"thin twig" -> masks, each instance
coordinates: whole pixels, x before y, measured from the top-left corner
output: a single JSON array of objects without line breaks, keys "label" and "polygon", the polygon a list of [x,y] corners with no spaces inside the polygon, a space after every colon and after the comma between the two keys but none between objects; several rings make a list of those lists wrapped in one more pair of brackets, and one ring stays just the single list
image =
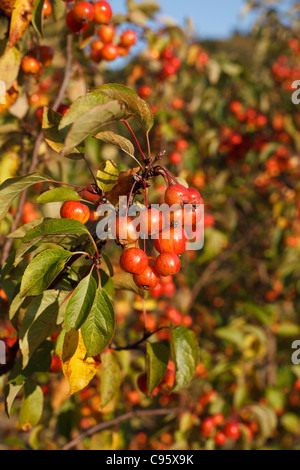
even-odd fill
[{"label": "thin twig", "polygon": [[153,416],[159,416],[175,414],[177,415],[186,409],[181,407],[180,408],[176,408],[157,409],[135,410],[131,411],[117,417],[113,419],[102,422],[88,429],[63,446],[62,450],[68,450],[74,447],[87,437],[99,432],[107,428],[118,424],[126,420],[130,419],[134,417]]}]

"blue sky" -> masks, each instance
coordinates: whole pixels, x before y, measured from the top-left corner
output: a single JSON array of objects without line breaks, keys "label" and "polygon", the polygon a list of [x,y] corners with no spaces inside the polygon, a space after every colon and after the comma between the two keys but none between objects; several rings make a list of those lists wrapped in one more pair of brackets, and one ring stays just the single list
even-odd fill
[{"label": "blue sky", "polygon": [[[180,25],[184,25],[186,17],[190,17],[194,24],[195,29],[200,37],[205,38],[226,38],[236,29],[243,31],[248,31],[252,22],[251,15],[242,21],[239,17],[240,12],[245,0],[157,0],[162,8],[161,15],[170,17],[175,19]],[[126,11],[126,0],[111,0],[111,5],[113,9],[114,13],[120,13]]]}]

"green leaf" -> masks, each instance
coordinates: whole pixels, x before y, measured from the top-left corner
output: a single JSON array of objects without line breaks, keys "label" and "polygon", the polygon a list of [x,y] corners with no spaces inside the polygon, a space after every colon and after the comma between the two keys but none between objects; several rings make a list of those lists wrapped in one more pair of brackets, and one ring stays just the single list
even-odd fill
[{"label": "green leaf", "polygon": [[111,299],[113,300],[115,293],[114,285],[111,277],[102,269],[99,270],[101,279],[101,285]]},{"label": "green leaf", "polygon": [[175,377],[175,383],[174,390],[178,390],[187,385],[195,373],[199,358],[199,346],[195,335],[193,331],[187,329],[185,326],[180,325],[171,328],[170,344],[171,346],[171,355],[174,362],[176,370]]},{"label": "green leaf", "polygon": [[288,412],[281,416],[280,421],[281,425],[283,426],[285,430],[293,434],[298,435],[300,434],[300,420],[297,414],[295,413]]},{"label": "green leaf", "polygon": [[89,233],[87,228],[80,222],[72,219],[45,219],[42,223],[27,232],[17,250],[15,260],[15,266],[19,261],[33,246],[43,242],[59,243],[64,241],[69,243],[71,239],[79,240],[79,238],[86,234],[88,236]]},{"label": "green leaf", "polygon": [[86,319],[90,311],[93,304],[97,288],[97,284],[95,280],[92,276],[92,270],[90,274],[80,281],[71,296],[68,303],[65,316],[65,327],[67,332],[72,328],[79,329]]},{"label": "green leaf", "polygon": [[0,282],[2,282],[7,274],[13,269],[14,265],[15,257],[16,253],[14,249],[7,258],[1,269],[0,274]]},{"label": "green leaf", "polygon": [[116,84],[108,84],[101,86],[94,89],[96,91],[100,91],[108,95],[111,99],[120,101],[126,107],[127,113],[133,116],[139,121],[143,128],[147,133],[150,131],[153,126],[154,122],[153,114],[149,105],[144,100],[140,98],[138,94],[129,88],[122,85]]},{"label": "green leaf", "polygon": [[88,92],[86,95],[78,97],[72,104],[64,116],[60,120],[58,128],[62,135],[66,135],[72,126],[81,116],[95,107],[99,105],[104,104],[110,101],[110,98],[100,92]]},{"label": "green leaf", "polygon": [[108,404],[114,397],[119,390],[122,380],[120,367],[118,361],[112,353],[108,351],[104,353],[101,357],[102,362],[100,372],[100,395],[101,399],[100,404],[100,410]]},{"label": "green leaf", "polygon": [[18,316],[20,307],[24,304],[22,303],[26,301],[30,301],[30,298],[22,298],[20,297],[20,293],[18,293],[11,302],[9,310],[9,318],[12,324],[17,331],[19,327],[18,324],[19,324],[19,320]]},{"label": "green leaf", "polygon": [[33,15],[31,21],[32,24],[37,33],[42,37],[43,35],[43,21],[44,17],[43,13],[44,5],[45,0],[35,0],[34,4]]},{"label": "green leaf", "polygon": [[90,312],[86,320],[82,326],[81,331],[84,343],[89,356],[95,356],[103,351],[108,345],[112,339],[114,332],[115,322],[113,305],[112,305],[111,301],[103,288],[99,286]]},{"label": "green leaf", "polygon": [[73,254],[67,250],[61,250],[47,249],[36,256],[27,267],[22,278],[20,292],[21,297],[31,295],[38,295],[47,289],[64,267],[66,262],[67,262]]},{"label": "green leaf", "polygon": [[147,374],[147,389],[149,396],[155,388],[162,380],[167,368],[169,357],[169,350],[165,344],[160,342],[151,343],[147,341],[146,360],[147,368],[146,366]]},{"label": "green leaf", "polygon": [[38,372],[46,372],[49,370],[51,363],[51,352],[53,348],[53,344],[51,340],[47,340],[42,342],[34,352],[27,365],[23,369],[22,363],[22,359],[21,355],[18,357],[13,369],[9,375],[8,381],[16,385],[20,385],[24,383],[26,379],[32,377],[32,375]]},{"label": "green leaf", "polygon": [[109,131],[104,131],[98,133],[93,136],[95,138],[103,141],[107,143],[115,146],[129,155],[134,157],[134,147],[130,140],[127,139],[113,132]]},{"label": "green leaf", "polygon": [[117,181],[119,172],[117,166],[115,162],[111,160],[106,160],[108,161],[103,162],[98,171],[96,176],[97,182],[98,185],[103,192],[107,192],[111,190],[115,185]]},{"label": "green leaf", "polygon": [[23,384],[24,383],[20,384],[7,383],[5,386],[4,390],[5,404],[5,410],[8,417],[10,416],[11,410],[13,404],[15,399],[20,392],[23,386]]},{"label": "green leaf", "polygon": [[[64,134],[60,132],[58,128],[61,120],[62,119],[62,115],[49,108],[45,107],[44,109],[43,116],[42,128],[45,140],[48,144],[55,152],[60,153],[64,145]],[[83,158],[84,148],[71,148],[67,153],[66,157],[76,160]]]},{"label": "green leaf", "polygon": [[0,187],[0,221],[4,218],[8,211],[10,206],[15,198],[24,190],[33,185],[39,182],[49,181],[49,177],[42,175],[38,173],[33,173],[24,177],[11,178],[3,182]]},{"label": "green leaf", "polygon": [[266,398],[268,403],[275,411],[278,410],[283,410],[285,406],[285,402],[286,400],[285,395],[282,390],[279,389],[274,387],[267,387],[266,392]]},{"label": "green leaf", "polygon": [[67,200],[79,201],[81,198],[79,194],[73,190],[69,188],[63,187],[59,187],[61,188],[56,188],[46,191],[40,195],[37,199],[37,202],[41,203],[60,202],[69,201]]},{"label": "green leaf", "polygon": [[70,153],[72,149],[82,143],[85,139],[99,130],[103,125],[113,121],[119,120],[125,116],[126,111],[123,105],[115,100],[95,106],[80,116],[72,125],[66,137],[62,152],[64,154]]},{"label": "green leaf", "polygon": [[244,344],[244,333],[238,328],[237,328],[230,326],[225,326],[227,327],[218,328],[215,332],[215,336],[231,343],[242,349]]},{"label": "green leaf", "polygon": [[37,425],[41,417],[43,409],[43,393],[40,387],[36,384],[29,378],[24,385],[24,394],[22,402],[21,407],[19,418],[19,425],[23,430],[27,431],[36,425]]},{"label": "green leaf", "polygon": [[33,298],[30,304],[26,310],[19,331],[19,343],[23,358],[23,367],[26,367],[30,359],[41,343],[57,331],[64,318],[63,314],[66,307],[63,303],[69,293],[68,292],[53,290],[47,290],[44,293]]}]

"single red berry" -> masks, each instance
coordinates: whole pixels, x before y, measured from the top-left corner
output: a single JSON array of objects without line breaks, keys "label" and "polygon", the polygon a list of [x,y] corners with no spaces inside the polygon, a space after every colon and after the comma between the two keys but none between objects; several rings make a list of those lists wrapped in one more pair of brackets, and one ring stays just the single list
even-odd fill
[{"label": "single red berry", "polygon": [[189,195],[188,188],[180,184],[174,184],[170,186],[166,189],[165,196],[165,201],[170,207],[174,204],[178,204],[181,206],[188,203],[189,201]]},{"label": "single red berry", "polygon": [[294,384],[293,388],[298,391],[300,391],[300,379],[297,379],[295,383]]},{"label": "single red berry", "polygon": [[70,200],[63,203],[60,210],[60,214],[62,218],[74,219],[75,220],[79,221],[84,224],[88,221],[90,216],[90,212],[89,208],[85,205],[77,201],[74,201]]},{"label": "single red berry", "polygon": [[172,46],[168,46],[163,50],[162,55],[162,57],[165,59],[171,59],[173,57],[174,53],[173,47]]},{"label": "single red berry", "polygon": [[203,436],[205,437],[209,437],[215,427],[215,425],[213,419],[210,417],[208,417],[204,419],[201,426],[201,431]]},{"label": "single red berry", "polygon": [[240,430],[237,422],[232,421],[232,422],[227,423],[224,430],[227,437],[235,440],[239,439],[240,435]]},{"label": "single red berry", "polygon": [[169,156],[169,160],[171,164],[177,165],[177,164],[181,163],[182,159],[182,155],[178,152],[172,152]]},{"label": "single red berry", "polygon": [[120,40],[120,44],[125,47],[130,47],[136,43],[137,37],[135,31],[131,30],[126,30],[121,36]]},{"label": "single red berry", "polygon": [[120,259],[120,265],[123,270],[129,273],[134,274],[139,274],[143,273],[148,266],[148,258],[145,252],[138,248],[129,248],[122,252]]},{"label": "single red berry", "polygon": [[48,1],[50,0],[45,0],[43,8],[43,16],[46,17],[50,16],[52,12],[52,7],[50,2]]},{"label": "single red berry", "polygon": [[97,34],[99,38],[104,42],[102,43],[111,43],[114,37],[115,33],[115,29],[113,25],[103,25],[97,30]]},{"label": "single red berry", "polygon": [[49,371],[53,373],[59,373],[62,369],[62,363],[61,359],[57,356],[52,356],[51,361],[51,363]]},{"label": "single red berry", "polygon": [[31,56],[28,55],[23,57],[21,64],[21,68],[22,72],[26,75],[36,75],[40,72],[41,68],[41,65],[37,59]]},{"label": "single red berry", "polygon": [[162,69],[162,73],[163,77],[169,77],[175,74],[176,74],[177,69],[176,68],[173,64],[169,63],[164,63]]},{"label": "single red berry", "polygon": [[175,286],[174,282],[170,282],[164,285],[163,286],[163,294],[167,297],[173,297],[176,291],[176,284]]},{"label": "single red berry", "polygon": [[91,42],[91,48],[92,50],[96,50],[98,51],[102,50],[102,49],[104,45],[103,41],[99,40],[101,39],[96,39]]},{"label": "single red berry", "polygon": [[187,149],[188,147],[188,142],[184,139],[178,139],[180,140],[176,141],[175,146],[178,151],[183,151]]},{"label": "single red berry", "polygon": [[68,28],[71,32],[75,34],[79,34],[83,32],[89,25],[88,23],[83,23],[75,19],[74,12],[75,11],[71,10],[67,13],[66,18],[66,24]]},{"label": "single red berry", "polygon": [[224,432],[220,431],[217,431],[214,437],[215,443],[219,446],[220,446],[224,445],[227,439],[227,438]]},{"label": "single red berry", "polygon": [[161,231],[164,226],[165,222],[164,220],[164,216],[162,212],[155,208],[150,208],[142,211],[139,217],[140,223],[140,235],[147,238],[147,235],[152,235],[156,232]]},{"label": "single red berry", "polygon": [[224,415],[221,413],[217,413],[213,415],[213,419],[216,426],[221,426],[224,422]]},{"label": "single red berry", "polygon": [[133,279],[136,285],[140,288],[144,290],[151,290],[155,288],[159,282],[160,279],[158,274],[156,272],[154,266],[154,260],[151,258],[149,258],[147,268],[140,274],[135,274],[133,275]]},{"label": "single red berry", "polygon": [[112,11],[111,7],[109,3],[105,1],[99,1],[95,3],[94,4],[94,22],[97,24],[108,24],[111,19],[112,15]]},{"label": "single red berry", "polygon": [[200,222],[203,215],[203,206],[204,202],[199,192],[194,188],[188,188],[188,193],[189,197],[188,204],[184,209],[184,222],[185,226],[191,226],[195,225]]},{"label": "single red berry", "polygon": [[174,253],[170,252],[172,253],[165,252],[165,253],[160,254],[157,258],[155,262],[155,269],[158,274],[162,276],[174,275],[175,274],[180,270],[181,265],[179,257]]},{"label": "single red berry", "polygon": [[112,223],[111,228],[112,234],[118,241],[131,243],[135,241],[139,238],[139,236],[135,227],[133,223],[133,219],[132,218],[128,216],[129,217],[117,217]]},{"label": "single red berry", "polygon": [[106,61],[112,61],[116,59],[119,55],[119,51],[118,46],[112,43],[106,43],[108,44],[104,44],[103,48],[101,50],[100,55],[101,53],[101,58]]},{"label": "single red berry", "polygon": [[156,299],[160,298],[162,296],[163,292],[163,286],[160,281],[155,288],[151,290],[151,295]]},{"label": "single red berry", "polygon": [[146,85],[143,85],[139,88],[138,93],[141,98],[149,98],[151,96],[152,92],[152,90],[150,86]]},{"label": "single red berry", "polygon": [[198,190],[194,188],[188,188],[189,198],[188,203],[191,204],[203,204],[203,200]]},{"label": "single red berry", "polygon": [[169,227],[171,228],[166,228],[162,230],[159,234],[158,238],[154,238],[154,246],[156,250],[160,253],[170,252],[174,253],[178,255],[182,254],[186,248],[186,238],[184,230],[180,227]]},{"label": "single red berry", "polygon": [[37,122],[42,123],[43,117],[43,107],[39,107],[39,109],[38,107],[35,113],[35,118],[39,121]]},{"label": "single red berry", "polygon": [[92,4],[86,1],[80,1],[75,5],[73,10],[74,18],[79,22],[84,24],[89,22],[93,20],[94,16],[94,8]]}]

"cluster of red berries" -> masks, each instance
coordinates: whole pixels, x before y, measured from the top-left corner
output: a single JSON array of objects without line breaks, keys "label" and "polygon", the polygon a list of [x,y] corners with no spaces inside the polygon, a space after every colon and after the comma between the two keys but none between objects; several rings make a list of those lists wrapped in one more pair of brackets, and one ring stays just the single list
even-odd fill
[{"label": "cluster of red berries", "polygon": [[[288,56],[282,53],[277,59],[277,61],[272,64],[272,71],[275,78],[277,82],[281,83],[282,88],[290,91],[292,90],[291,86],[293,81],[299,79],[300,69],[299,65],[290,64]],[[298,57],[297,60],[298,62]]]},{"label": "cluster of red berries", "polygon": [[289,168],[291,167],[290,154],[289,150],[285,147],[283,146],[279,146],[275,151],[267,160],[265,164],[266,172],[272,177],[276,177],[278,176]]},{"label": "cluster of red berries", "polygon": [[113,14],[111,6],[108,2],[100,0],[93,3],[86,1],[78,1],[72,9],[68,11],[66,18],[66,23],[69,30],[75,34],[81,34],[93,21],[99,27],[97,30],[97,38],[91,42],[91,59],[98,64],[101,60],[112,61],[121,56],[127,56],[132,46],[136,43],[137,37],[136,32],[130,29],[127,30],[122,33],[117,44],[115,28],[110,22]]},{"label": "cluster of red berries", "polygon": [[[167,206],[172,207],[169,216],[170,225],[166,222],[163,212],[154,208],[148,208],[140,213],[139,220],[139,229],[142,237],[152,237],[155,250],[160,254],[156,258],[154,254],[148,255],[141,249],[136,246],[125,248],[120,259],[120,265],[123,270],[129,273],[133,274],[133,280],[138,287],[145,290],[154,290],[160,283],[161,292],[170,282],[164,285],[161,281],[161,277],[174,275],[180,270],[181,264],[179,256],[186,250],[187,235],[183,226],[195,228],[195,224],[200,220],[202,208],[203,200],[199,192],[193,188],[188,188],[178,183],[171,185],[165,190],[164,201]],[[139,235],[135,229],[132,218],[127,216],[117,218],[113,227],[117,240],[127,245],[135,242],[136,244]],[[124,235],[125,233],[125,240],[120,240],[120,236],[121,228]],[[190,210],[186,211],[185,205],[189,205]],[[172,209],[176,206],[176,210]]]},{"label": "cluster of red berries", "polygon": [[[120,266],[124,271],[133,275],[133,280],[138,287],[145,290],[159,290],[160,292],[154,291],[154,296],[158,297],[164,292],[171,296],[174,291],[174,282],[169,278],[180,270],[181,264],[179,257],[186,249],[187,235],[186,230],[190,229],[195,230],[197,222],[201,221],[203,200],[199,192],[193,188],[187,188],[181,184],[177,183],[169,185],[165,192],[164,199],[165,204],[171,208],[168,214],[169,218],[168,223],[162,211],[151,207],[142,211],[139,216],[139,223],[136,228],[133,217],[127,216],[117,216],[111,225],[111,230],[117,242],[123,246],[124,250],[120,258]],[[91,217],[89,208],[84,204],[78,201],[65,201],[61,207],[60,213],[62,218],[69,218],[77,220],[85,224]],[[160,254],[156,257],[153,253],[148,257],[146,252],[138,247],[138,238],[153,238],[154,249]],[[166,276],[167,282],[160,280]],[[84,198],[89,198],[85,191]],[[94,194],[90,193],[92,199]]]},{"label": "cluster of red berries", "polygon": [[262,113],[257,111],[253,108],[245,109],[243,105],[240,101],[235,100],[230,103],[230,110],[235,116],[237,120],[244,123],[248,126],[251,126],[259,128],[263,127],[267,124],[268,120],[266,116]]},{"label": "cluster of red berries", "polygon": [[182,64],[181,59],[175,54],[174,49],[172,46],[167,46],[163,51],[161,55],[162,61],[162,67],[160,72],[159,73],[158,77],[160,80],[164,80],[169,77],[176,75]]},{"label": "cluster of red berries", "polygon": [[30,51],[23,58],[21,62],[21,68],[22,72],[26,75],[33,75],[38,76],[42,71],[44,67],[48,67],[51,65],[54,53],[52,47],[45,45],[40,45],[42,46],[37,46]]},{"label": "cluster of red berries", "polygon": [[[208,438],[213,436],[215,443],[219,446],[223,446],[227,441],[229,439],[236,441],[241,437],[241,432],[239,422],[235,420],[231,419],[225,420],[223,413],[218,413],[207,417],[202,421],[201,426],[201,433],[203,437]],[[247,429],[249,441],[251,441],[255,432],[257,433],[258,427],[256,422],[247,423],[243,422],[243,427]]]}]

